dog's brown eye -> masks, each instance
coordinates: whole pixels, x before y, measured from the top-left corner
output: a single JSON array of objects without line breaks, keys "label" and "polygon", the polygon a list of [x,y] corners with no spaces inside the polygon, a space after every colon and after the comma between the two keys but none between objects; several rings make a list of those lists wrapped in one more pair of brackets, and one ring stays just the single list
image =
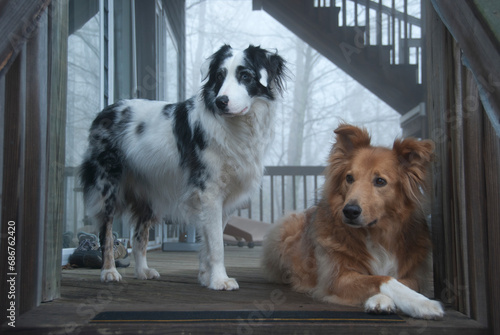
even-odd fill
[{"label": "dog's brown eye", "polygon": [[378,177],[376,179],[375,177],[374,184],[375,186],[380,187],[384,186],[388,183],[387,182],[385,179]]},{"label": "dog's brown eye", "polygon": [[354,177],[352,175],[348,174],[347,176],[346,174],[346,181],[348,184],[352,184],[354,181]]}]

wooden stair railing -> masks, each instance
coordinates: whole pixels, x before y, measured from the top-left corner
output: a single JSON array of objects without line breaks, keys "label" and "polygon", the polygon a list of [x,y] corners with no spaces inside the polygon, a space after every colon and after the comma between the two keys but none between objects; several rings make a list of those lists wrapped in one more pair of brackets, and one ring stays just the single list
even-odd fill
[{"label": "wooden stair railing", "polygon": [[391,7],[385,6],[381,0],[330,0],[253,0],[253,10],[264,10],[309,44],[402,115],[406,113],[423,101],[423,92],[421,76],[421,66],[420,19],[408,14],[408,0],[403,0],[403,11],[396,10],[396,1],[392,0]]}]

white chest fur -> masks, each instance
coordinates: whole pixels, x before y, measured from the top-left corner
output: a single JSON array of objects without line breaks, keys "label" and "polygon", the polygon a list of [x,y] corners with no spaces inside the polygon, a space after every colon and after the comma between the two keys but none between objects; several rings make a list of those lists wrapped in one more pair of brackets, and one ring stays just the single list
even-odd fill
[{"label": "white chest fur", "polygon": [[372,258],[370,263],[371,267],[371,271],[373,275],[378,275],[391,276],[397,278],[398,270],[398,264],[395,255],[389,252],[379,244],[372,241],[368,234],[366,242],[367,249]]}]

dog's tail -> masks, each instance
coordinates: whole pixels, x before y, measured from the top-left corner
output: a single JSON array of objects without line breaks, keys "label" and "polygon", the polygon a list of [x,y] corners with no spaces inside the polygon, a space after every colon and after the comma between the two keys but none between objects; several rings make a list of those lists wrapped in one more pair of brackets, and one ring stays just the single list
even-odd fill
[{"label": "dog's tail", "polygon": [[306,216],[309,211],[298,213],[291,213],[285,216],[272,227],[265,239],[263,243],[263,255],[261,261],[261,265],[267,278],[270,282],[289,284],[299,289],[303,278],[297,277],[297,266],[302,268],[302,264],[296,264],[297,254],[302,251],[301,240],[305,233]]},{"label": "dog's tail", "polygon": [[279,283],[284,283],[286,280],[283,275],[282,263],[283,263],[282,256],[283,243],[281,239],[281,233],[283,222],[284,221],[280,221],[274,224],[273,226],[269,231],[263,242],[263,251],[261,259],[261,266],[266,277],[270,282]]},{"label": "dog's tail", "polygon": [[107,107],[97,115],[91,126],[89,134],[89,145],[83,161],[79,168],[79,178],[83,191],[85,207],[85,211],[92,223],[96,225],[98,229],[102,229],[103,224],[108,221],[115,214],[118,187],[123,171],[123,155],[117,141],[117,126],[123,122],[124,111],[119,112],[119,103]]}]

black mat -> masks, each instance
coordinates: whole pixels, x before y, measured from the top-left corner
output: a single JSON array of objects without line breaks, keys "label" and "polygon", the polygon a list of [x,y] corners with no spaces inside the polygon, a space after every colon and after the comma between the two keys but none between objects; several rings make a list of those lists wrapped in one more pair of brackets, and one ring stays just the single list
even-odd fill
[{"label": "black mat", "polygon": [[125,311],[121,312],[117,311],[102,312],[97,315],[89,322],[94,323],[223,323],[256,322],[294,322],[349,323],[399,323],[406,322],[397,315],[377,315],[360,312],[315,311],[259,311],[254,311],[146,311]]}]

